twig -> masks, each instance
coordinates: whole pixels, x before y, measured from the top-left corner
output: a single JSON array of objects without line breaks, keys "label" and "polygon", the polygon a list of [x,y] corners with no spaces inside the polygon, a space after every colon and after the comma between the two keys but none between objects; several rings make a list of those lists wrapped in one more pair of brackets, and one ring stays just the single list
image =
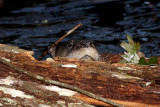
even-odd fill
[{"label": "twig", "polygon": [[35,79],[43,81],[48,84],[52,84],[58,86],[70,89],[78,92],[90,97],[98,100],[111,105],[118,107],[126,107],[122,105],[111,101],[104,98],[96,95],[87,91],[81,89],[75,86],[60,82],[49,79],[46,78],[39,75],[34,74],[26,71],[26,70],[19,68],[15,66],[9,62],[4,58],[0,56],[0,62],[15,70],[19,73],[22,73],[28,76],[35,78]]},{"label": "twig", "polygon": [[[81,26],[83,25],[81,23],[75,26],[75,27],[70,30],[58,40],[53,44],[52,43],[51,47],[57,46],[56,45],[67,36],[73,32],[74,31]],[[37,60],[39,60],[43,59],[44,55],[45,57],[48,52],[48,49],[44,51],[40,57],[39,56]]]}]

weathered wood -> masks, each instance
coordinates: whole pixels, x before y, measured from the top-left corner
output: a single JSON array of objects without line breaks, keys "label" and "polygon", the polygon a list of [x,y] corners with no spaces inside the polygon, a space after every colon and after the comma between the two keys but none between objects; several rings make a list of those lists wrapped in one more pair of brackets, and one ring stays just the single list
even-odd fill
[{"label": "weathered wood", "polygon": [[[17,48],[13,47],[5,45],[0,44],[0,56],[6,58],[6,60],[11,61],[13,65],[21,68],[35,74],[40,75],[47,78],[61,82],[76,86],[82,89],[98,95],[106,98],[116,102],[127,106],[131,106],[133,104],[138,104],[138,106],[144,106],[148,105],[153,106],[160,106],[160,84],[155,81],[159,81],[160,73],[160,65],[150,66],[143,66],[131,64],[121,64],[114,61],[111,63],[95,61],[81,61],[76,59],[56,58],[55,61],[39,61],[35,60],[32,56],[33,52],[27,51],[20,52]],[[4,78],[9,75],[17,78],[23,81],[35,82],[42,85],[42,82],[36,80],[21,74],[17,74],[15,71],[0,63],[0,68],[1,78]],[[91,104],[102,105],[106,105],[103,103],[101,103],[92,99],[88,101],[85,95],[77,94],[73,96]],[[70,64],[70,67],[63,66],[69,64]],[[10,49],[18,51],[11,51]],[[46,98],[40,98],[44,100]],[[51,100],[47,100],[48,102]]]}]

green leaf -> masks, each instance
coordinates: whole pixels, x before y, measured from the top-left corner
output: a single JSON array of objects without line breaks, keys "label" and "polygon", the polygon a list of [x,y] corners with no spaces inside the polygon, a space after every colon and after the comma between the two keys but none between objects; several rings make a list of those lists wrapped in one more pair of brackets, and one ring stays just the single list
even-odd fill
[{"label": "green leaf", "polygon": [[127,35],[127,39],[129,43],[129,44],[133,44],[134,42],[132,38],[132,37],[127,34],[126,37]]},{"label": "green leaf", "polygon": [[141,47],[139,42],[137,42],[136,44],[135,42],[136,51],[138,52],[139,51]]},{"label": "green leaf", "polygon": [[132,59],[134,55],[132,53],[132,55],[129,53],[124,52],[124,55],[121,55],[125,61],[126,59],[127,62],[131,62]]},{"label": "green leaf", "polygon": [[133,63],[138,64],[139,62],[140,57],[138,55],[138,51],[139,51],[141,47],[140,48],[140,44],[138,41],[137,43],[133,41],[132,37],[127,34],[126,36],[127,36],[128,43],[124,42],[124,41],[119,45],[127,51],[128,52],[124,52],[124,55],[121,55],[123,58],[125,60],[129,63]]},{"label": "green leaf", "polygon": [[128,52],[130,48],[128,43],[127,43],[123,41],[121,41],[123,42],[119,45],[126,50]]},{"label": "green leaf", "polygon": [[147,63],[144,57],[141,57],[139,61],[139,64],[142,65],[146,65],[157,64],[158,62],[158,57],[151,57]]},{"label": "green leaf", "polygon": [[144,57],[141,57],[138,64],[143,65],[147,65],[147,63]]},{"label": "green leaf", "polygon": [[125,42],[122,42],[120,45],[121,47],[125,49],[128,53],[133,54],[137,51],[136,50],[133,45],[129,44]]},{"label": "green leaf", "polygon": [[153,64],[157,64],[158,62],[158,57],[151,57],[148,62],[148,65]]},{"label": "green leaf", "polygon": [[138,64],[140,59],[138,55],[136,54],[138,53],[135,53],[133,59],[132,57],[131,63]]}]

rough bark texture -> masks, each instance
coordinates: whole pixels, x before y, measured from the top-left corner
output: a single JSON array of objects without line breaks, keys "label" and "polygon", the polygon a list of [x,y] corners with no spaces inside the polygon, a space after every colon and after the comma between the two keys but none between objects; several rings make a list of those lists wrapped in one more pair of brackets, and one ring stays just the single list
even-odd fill
[{"label": "rough bark texture", "polygon": [[[103,54],[105,58],[105,62],[95,61],[83,61],[75,59],[57,58],[53,61],[39,61],[35,60],[32,56],[34,52],[20,49],[16,47],[0,44],[0,56],[10,63],[19,68],[26,70],[31,73],[39,75],[44,77],[50,79],[65,83],[76,86],[82,89],[95,94],[103,97],[110,100],[126,106],[149,106],[153,107],[160,106],[160,65],[148,66],[137,65],[131,64],[121,64],[117,62],[121,59],[119,55]],[[98,105],[108,105],[104,103],[81,94],[76,92],[72,95],[61,95],[58,91],[49,90],[45,87],[51,87],[52,85],[48,84],[25,75],[17,72],[4,64],[0,63],[0,105],[5,106],[13,105],[16,106],[28,106],[47,105],[51,106],[60,105],[68,106],[72,105],[77,106],[92,106],[87,104]],[[13,89],[21,91],[30,96],[31,97],[15,97],[10,93],[5,92],[6,89]],[[65,67],[69,65],[71,67]],[[65,93],[69,93],[67,90]]]}]

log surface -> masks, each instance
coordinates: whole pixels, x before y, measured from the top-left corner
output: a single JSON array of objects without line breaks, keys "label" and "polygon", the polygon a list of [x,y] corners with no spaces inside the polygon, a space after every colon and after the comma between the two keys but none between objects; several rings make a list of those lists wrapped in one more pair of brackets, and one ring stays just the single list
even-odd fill
[{"label": "log surface", "polygon": [[[149,66],[145,66],[132,64],[122,64],[117,61],[121,59],[119,55],[114,55],[106,54],[106,62],[94,61],[83,61],[75,59],[55,58],[55,61],[38,61],[32,56],[34,52],[21,49],[17,48],[17,47],[0,44],[0,56],[4,58],[10,63],[18,67],[34,74],[40,75],[47,78],[72,85],[76,86],[82,89],[111,100],[117,102],[126,106],[156,106],[160,106],[160,65]],[[9,98],[13,100],[18,104],[22,106],[26,104],[24,98],[14,97],[10,94],[6,94],[2,88],[2,87],[15,89],[20,90],[24,92],[29,95],[33,96],[37,103],[30,103],[33,105],[37,105],[41,103],[47,105],[56,104],[60,104],[64,105],[69,104],[77,104],[81,101],[84,101],[82,106],[87,106],[86,103],[94,105],[106,105],[105,103],[98,101],[76,92],[73,96],[61,96],[59,92],[46,90],[46,88],[41,88],[51,85],[47,85],[42,82],[22,74],[17,73],[16,71],[1,63],[0,64],[0,79],[3,80],[7,79],[16,81],[20,81],[11,85],[7,85],[1,82],[0,83],[0,95],[2,104],[5,105],[4,98]],[[17,100],[21,98],[21,101]],[[26,100],[31,101],[32,100]]]}]

